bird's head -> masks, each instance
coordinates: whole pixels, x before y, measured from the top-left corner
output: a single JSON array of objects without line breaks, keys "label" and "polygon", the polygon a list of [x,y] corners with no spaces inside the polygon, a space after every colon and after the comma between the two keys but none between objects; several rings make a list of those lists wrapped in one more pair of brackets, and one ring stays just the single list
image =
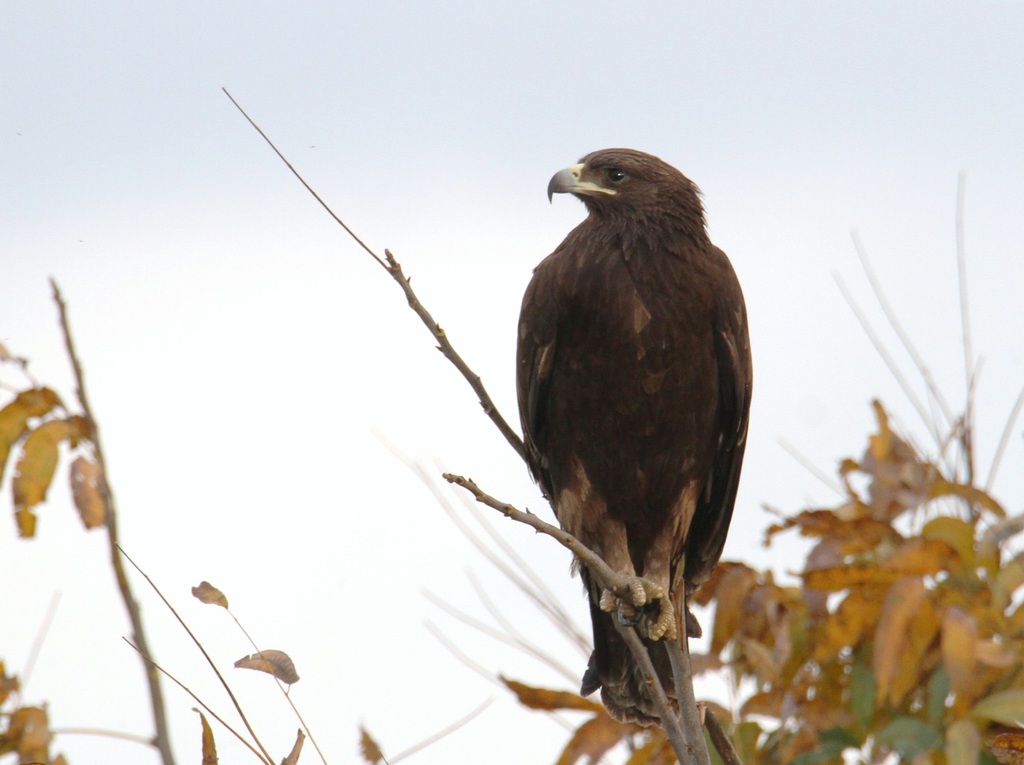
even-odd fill
[{"label": "bird's head", "polygon": [[578,163],[560,171],[553,176],[548,185],[549,200],[557,193],[571,193],[584,202],[590,213],[601,218],[627,217],[642,223],[670,219],[704,231],[704,211],[696,185],[675,168],[655,156],[631,149],[614,148],[593,152],[581,158]]}]

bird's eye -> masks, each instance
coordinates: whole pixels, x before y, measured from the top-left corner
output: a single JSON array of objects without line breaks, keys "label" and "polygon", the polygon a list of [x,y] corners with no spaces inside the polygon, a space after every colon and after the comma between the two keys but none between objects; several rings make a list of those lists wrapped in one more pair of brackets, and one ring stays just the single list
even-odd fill
[{"label": "bird's eye", "polygon": [[617,168],[611,167],[607,169],[607,175],[610,181],[614,184],[620,183],[627,178],[627,173]]}]

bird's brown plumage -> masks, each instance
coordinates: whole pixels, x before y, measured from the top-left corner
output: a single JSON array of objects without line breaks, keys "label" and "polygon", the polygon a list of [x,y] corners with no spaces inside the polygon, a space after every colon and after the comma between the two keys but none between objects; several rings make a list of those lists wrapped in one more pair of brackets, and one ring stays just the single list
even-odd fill
[{"label": "bird's brown plumage", "polygon": [[[530,469],[551,502],[561,525],[604,558],[618,573],[647,578],[662,586],[675,608],[678,638],[683,640],[685,595],[709,576],[720,556],[731,519],[746,437],[752,378],[745,306],[738,281],[725,254],[708,240],[699,190],[688,178],[656,157],[633,150],[609,149],[592,153],[553,178],[548,192],[571,192],[584,202],[590,215],[537,267],[523,300],[519,329],[516,386]],[[600,688],[607,708],[620,719],[649,723],[656,715],[641,678],[600,599],[602,593],[583,570],[591,603],[595,648],[582,686],[585,694]],[[664,644],[648,641],[661,678],[670,677]]]}]

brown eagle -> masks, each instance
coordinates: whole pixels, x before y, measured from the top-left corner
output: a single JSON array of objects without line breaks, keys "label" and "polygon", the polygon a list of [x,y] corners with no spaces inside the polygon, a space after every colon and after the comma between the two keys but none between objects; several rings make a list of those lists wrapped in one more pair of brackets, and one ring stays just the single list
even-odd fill
[{"label": "brown eagle", "polygon": [[639,626],[663,685],[674,696],[665,641],[700,632],[695,620],[685,619],[687,595],[710,575],[721,554],[733,511],[747,431],[752,372],[745,305],[739,283],[726,255],[709,241],[699,189],[679,171],[654,156],[630,149],[605,149],[588,155],[550,179],[548,194],[571,193],[584,202],[589,216],[536,268],[523,300],[518,332],[517,391],[529,467],[553,507],[561,526],[598,554],[623,578],[615,590],[601,590],[587,570],[581,572],[590,600],[595,646],[580,689],[584,696],[602,687],[602,700],[614,718],[648,724],[658,718],[641,676],[611,619]]}]

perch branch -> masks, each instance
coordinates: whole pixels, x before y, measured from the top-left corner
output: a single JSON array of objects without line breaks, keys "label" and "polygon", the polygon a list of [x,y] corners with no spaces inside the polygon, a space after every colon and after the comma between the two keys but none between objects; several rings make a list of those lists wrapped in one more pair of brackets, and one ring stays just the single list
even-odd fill
[{"label": "perch branch", "polygon": [[[699,721],[692,727],[683,728],[671,708],[658,680],[647,650],[633,628],[624,627],[613,621],[643,672],[663,726],[677,756],[683,765],[702,765],[709,762]],[[486,493],[473,480],[454,474],[444,472],[443,477],[448,481],[470,492],[478,502],[494,509],[513,520],[530,526],[539,532],[552,537],[571,552],[584,565],[601,586],[610,585],[618,578],[602,558],[585,546],[572,535],[558,527],[544,521],[531,512],[523,511]],[[677,698],[693,700],[692,688],[676,688]],[[696,743],[689,743],[687,733],[693,738]]]},{"label": "perch branch", "polygon": [[702,733],[702,723],[692,687],[692,672],[688,647],[688,637],[684,634],[680,641],[667,641],[667,650],[672,670],[673,678],[677,691],[683,730],[700,732],[693,739],[692,746],[699,762],[711,762]]},{"label": "perch branch", "polygon": [[[105,526],[108,538],[110,559],[120,593],[129,617],[134,641],[143,656],[151,656],[140,610],[134,596],[119,553],[119,539],[116,504],[108,477],[107,465],[102,447],[98,426],[89,402],[84,381],[84,373],[72,338],[66,304],[55,280],[50,278],[53,299],[58,307],[60,324],[75,381],[77,399],[89,428],[96,461],[100,469],[101,480],[98,485],[106,510]],[[163,765],[175,765],[171,748],[165,706],[158,671],[149,663],[144,661],[143,665],[148,687],[155,729],[152,745],[159,751]]]},{"label": "perch branch", "polygon": [[743,765],[729,737],[717,717],[711,709],[705,709],[704,720],[712,743],[725,765]]},{"label": "perch branch", "polygon": [[525,448],[520,437],[501,415],[478,375],[471,369],[453,347],[445,332],[418,298],[400,264],[390,251],[385,250],[385,259],[381,257],[357,236],[305,180],[270,139],[225,88],[221,88],[238,110],[284,163],[291,172],[332,218],[365,251],[390,275],[403,291],[410,306],[433,336],[441,353],[453,364],[475,392],[484,411],[521,458],[525,460]]}]

